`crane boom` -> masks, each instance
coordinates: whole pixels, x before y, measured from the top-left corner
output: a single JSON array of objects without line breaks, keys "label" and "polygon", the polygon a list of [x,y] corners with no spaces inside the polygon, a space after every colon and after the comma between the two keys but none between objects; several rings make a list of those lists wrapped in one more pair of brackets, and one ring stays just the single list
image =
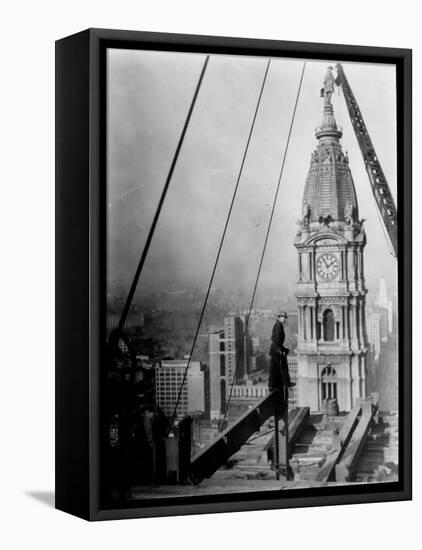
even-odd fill
[{"label": "crane boom", "polygon": [[376,153],[364,121],[358,104],[347,79],[341,64],[336,63],[337,75],[336,83],[342,86],[344,96],[349,114],[358,142],[363,158],[377,206],[391,243],[394,252],[394,256],[397,257],[397,212],[395,203],[385,176]]}]

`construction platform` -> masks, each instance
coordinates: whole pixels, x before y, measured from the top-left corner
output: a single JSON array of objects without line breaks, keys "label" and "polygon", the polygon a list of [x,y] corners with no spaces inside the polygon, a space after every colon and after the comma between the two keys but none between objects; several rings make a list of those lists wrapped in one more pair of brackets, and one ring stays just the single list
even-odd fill
[{"label": "construction platform", "polygon": [[289,461],[295,478],[289,482],[282,476],[277,480],[274,466],[269,458],[269,451],[274,443],[274,421],[270,417],[230,458],[225,465],[217,469],[209,478],[204,478],[199,484],[132,487],[130,500],[136,500],[188,496],[199,496],[251,492],[274,491],[342,485],[393,482],[398,480],[398,417],[396,413],[379,413],[375,401],[358,402],[351,412],[330,417],[322,413],[310,413],[306,408],[289,411]]}]

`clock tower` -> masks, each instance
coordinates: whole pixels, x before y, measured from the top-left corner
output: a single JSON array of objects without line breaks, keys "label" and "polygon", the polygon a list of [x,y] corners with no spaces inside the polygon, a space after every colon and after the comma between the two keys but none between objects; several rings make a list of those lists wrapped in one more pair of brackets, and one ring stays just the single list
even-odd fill
[{"label": "clock tower", "polygon": [[311,410],[322,410],[326,399],[337,398],[340,410],[350,411],[356,398],[366,397],[366,367],[367,345],[365,314],[364,250],[366,239],[363,222],[359,221],[357,198],[347,156],[342,150],[340,140],[342,133],[335,120],[331,98],[334,88],[334,77],[329,66],[321,93],[324,98],[323,115],[320,127],[316,129],[317,147],[312,154],[302,202],[302,214],[295,241],[298,257],[297,303],[299,324],[297,354],[298,352],[297,406],[310,406]]}]

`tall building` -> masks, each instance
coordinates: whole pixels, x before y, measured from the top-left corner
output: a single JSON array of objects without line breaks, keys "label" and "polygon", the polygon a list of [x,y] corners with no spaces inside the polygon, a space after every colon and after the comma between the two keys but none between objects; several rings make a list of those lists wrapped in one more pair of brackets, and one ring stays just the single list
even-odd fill
[{"label": "tall building", "polygon": [[[165,360],[161,361],[161,366],[156,368],[156,402],[167,416],[172,416],[183,380],[188,360],[178,360]],[[177,409],[177,417],[181,418],[190,413],[197,412],[205,412],[204,372],[201,369],[201,365],[199,361],[192,361],[190,364]]]},{"label": "tall building", "polygon": [[388,296],[386,282],[383,276],[380,280],[378,293],[377,298],[375,304],[383,314],[383,320],[385,324],[385,327],[383,327],[382,336],[383,341],[386,341],[388,334],[391,334],[393,330],[393,307],[392,300],[390,300]]},{"label": "tall building", "polygon": [[381,308],[377,308],[377,311],[379,315],[380,319],[380,332],[381,342],[385,343],[386,342],[388,341],[389,331],[389,313],[387,309]]},{"label": "tall building", "polygon": [[211,420],[219,419],[221,415],[225,411],[228,397],[233,379],[234,375],[237,382],[250,372],[250,344],[248,334],[245,334],[245,322],[238,316],[231,316],[224,319],[224,327],[209,334],[209,354],[210,376],[210,412]]},{"label": "tall building", "polygon": [[386,282],[384,278],[385,277],[381,277],[379,285],[378,293],[377,302],[376,302],[378,306],[383,308],[387,308],[388,303],[388,299]]},{"label": "tall building", "polygon": [[379,356],[381,349],[381,315],[378,313],[371,313],[368,317],[367,323],[367,327],[368,343],[371,345],[376,356]]},{"label": "tall building", "polygon": [[303,197],[302,215],[295,241],[298,255],[298,277],[296,294],[299,314],[298,329],[298,369],[297,402],[298,406],[310,406],[311,410],[321,410],[325,399],[337,398],[341,410],[351,410],[355,399],[366,395],[366,362],[367,348],[365,314],[364,250],[366,239],[363,224],[359,221],[357,200],[347,154],[343,152],[340,142],[342,131],[337,126],[334,116],[330,90],[327,84],[324,93],[324,105],[321,126],[316,130],[317,146],[312,155]]}]

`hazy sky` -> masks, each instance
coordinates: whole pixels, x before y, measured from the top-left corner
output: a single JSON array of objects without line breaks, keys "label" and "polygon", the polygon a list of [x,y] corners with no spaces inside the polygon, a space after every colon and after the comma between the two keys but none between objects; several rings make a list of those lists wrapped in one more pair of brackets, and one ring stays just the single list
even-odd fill
[{"label": "hazy sky", "polygon": [[[207,287],[228,212],[267,62],[265,58],[213,55],[210,60],[138,288],[146,291],[172,287]],[[127,290],[133,277],[169,168],[204,60],[205,55],[124,50],[108,50],[108,273],[109,293],[120,287]],[[252,290],[278,179],[303,61],[276,58],[272,60],[249,150],[214,283],[217,288]],[[297,280],[297,252],[293,246],[311,154],[316,145],[315,130],[322,117],[322,100],[319,93],[328,62],[308,61],[260,282],[261,288],[278,285],[281,294]],[[395,71],[393,66],[343,63],[345,71],[359,104],[392,192],[396,197],[396,164]],[[390,289],[395,285],[396,261],[389,252],[359,148],[352,128],[343,97],[336,92],[333,101],[337,124],[343,127],[342,146],[348,153],[358,199],[360,216],[366,219],[367,244],[365,258],[367,285],[372,296],[383,274]]]}]

